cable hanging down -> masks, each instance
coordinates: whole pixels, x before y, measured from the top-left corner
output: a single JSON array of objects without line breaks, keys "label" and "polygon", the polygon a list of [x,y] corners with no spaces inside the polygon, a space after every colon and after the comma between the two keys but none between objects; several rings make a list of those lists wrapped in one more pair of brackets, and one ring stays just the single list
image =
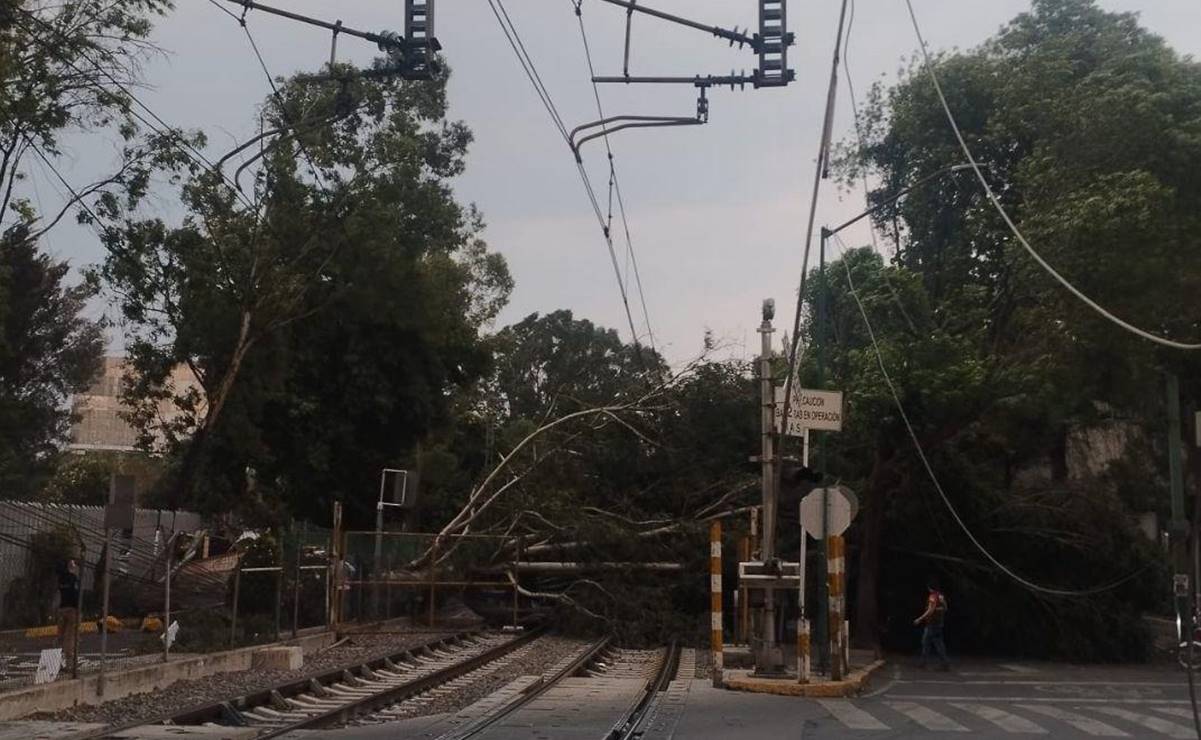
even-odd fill
[{"label": "cable hanging down", "polygon": [[939,496],[954,520],[975,548],[997,569],[1028,590],[1053,596],[1080,597],[1100,594],[1118,587],[1138,576],[1150,567],[1149,563],[1118,579],[1100,586],[1086,589],[1063,589],[1043,586],[1021,576],[995,557],[974,534],[960,515],[941,484],[923,448],[901,400],[900,395],[887,369],[872,325],[854,282],[846,255],[849,250],[838,234],[832,236],[838,246],[850,293],[864,322],[879,369],[916,452],[926,472]]},{"label": "cable hanging down", "polygon": [[1029,243],[1002,205],[985,177],[979,164],[973,155],[952,112],[934,68],[934,64],[921,31],[911,0],[905,0],[927,71],[946,116],[960,147],[982,186],[989,200],[1014,236],[1035,261],[1051,276],[1078,299],[1101,316],[1123,329],[1144,339],[1166,347],[1183,350],[1201,350],[1201,343],[1180,342],[1157,335],[1134,325],[1118,317],[1085,294],[1051,266]]}]

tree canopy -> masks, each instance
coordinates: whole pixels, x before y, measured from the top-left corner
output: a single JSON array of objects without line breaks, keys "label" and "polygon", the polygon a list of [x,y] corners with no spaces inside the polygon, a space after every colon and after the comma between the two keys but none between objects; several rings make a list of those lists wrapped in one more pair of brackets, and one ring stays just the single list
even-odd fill
[{"label": "tree canopy", "polygon": [[[891,205],[897,192],[964,159],[925,69],[915,62],[894,86],[876,85],[863,116],[864,146],[844,145],[843,176],[873,178],[870,202],[882,205],[875,223],[894,243],[892,265],[865,251],[847,251],[812,288],[830,285],[834,382],[850,390],[851,431],[831,443],[831,468],[862,482],[867,492],[864,523],[857,532],[860,570],[857,597],[860,635],[876,633],[912,610],[925,571],[944,571],[960,591],[959,603],[980,644],[1091,657],[1128,657],[1144,643],[1134,614],[1155,604],[1154,580],[1137,579],[1087,601],[1029,592],[998,572],[959,530],[918,459],[885,381],[846,277],[849,268],[900,398],[955,507],[981,541],[1014,570],[1050,587],[1084,589],[1136,571],[1153,556],[1129,523],[1138,511],[1167,511],[1163,371],[1186,376],[1185,405],[1199,402],[1198,356],[1153,345],[1102,319],[1050,278],[1015,240],[969,171],[944,174]],[[1201,337],[1201,303],[1193,299],[1201,276],[1201,185],[1194,173],[1201,154],[1201,65],[1174,52],[1129,14],[1105,13],[1089,0],[1039,0],[976,50],[938,55],[935,68],[964,137],[1009,214],[1042,255],[1072,282],[1118,316],[1167,337],[1189,342]],[[1104,449],[1115,441],[1122,454],[1111,460]]]}]

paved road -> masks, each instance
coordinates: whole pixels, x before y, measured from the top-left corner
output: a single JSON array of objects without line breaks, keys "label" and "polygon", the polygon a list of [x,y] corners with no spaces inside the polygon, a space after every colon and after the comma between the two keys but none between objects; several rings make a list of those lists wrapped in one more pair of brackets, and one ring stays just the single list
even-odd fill
[{"label": "paved road", "polygon": [[706,740],[719,737],[820,739],[831,738],[928,738],[967,733],[984,738],[1044,737],[1061,738],[1125,737],[1140,738],[1196,738],[1184,674],[1172,668],[1077,667],[1052,664],[995,662],[960,664],[951,673],[927,672],[904,666],[887,668],[863,697],[846,700],[801,700],[720,692],[694,682],[686,709],[673,737]]}]

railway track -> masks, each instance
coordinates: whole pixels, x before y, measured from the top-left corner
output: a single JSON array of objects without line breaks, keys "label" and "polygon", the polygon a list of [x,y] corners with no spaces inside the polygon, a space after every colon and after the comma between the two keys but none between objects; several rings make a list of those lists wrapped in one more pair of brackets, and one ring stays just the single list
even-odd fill
[{"label": "railway track", "polygon": [[[630,740],[641,737],[669,683],[679,668],[680,650],[675,646],[655,651],[633,651],[612,649],[607,638],[595,642],[576,656],[566,659],[542,676],[519,679],[497,693],[499,700],[490,698],[478,703],[486,709],[474,711],[470,708],[459,716],[465,722],[436,736],[436,740],[506,740],[517,737],[528,738],[530,726],[542,727],[547,732],[553,726],[562,726],[554,716],[561,711],[572,715],[572,736],[584,737],[591,730],[599,740]],[[592,710],[591,717],[576,711],[584,708]]]},{"label": "railway track", "polygon": [[337,670],[227,701],[203,705],[154,720],[107,727],[78,738],[105,738],[139,734],[137,730],[156,726],[224,726],[241,729],[235,735],[262,740],[279,737],[295,730],[312,729],[345,724],[354,718],[390,709],[407,700],[417,699],[445,687],[454,687],[485,670],[496,670],[498,662],[536,640],[544,631],[539,629],[517,636],[495,633],[463,633],[360,665],[356,668]]}]

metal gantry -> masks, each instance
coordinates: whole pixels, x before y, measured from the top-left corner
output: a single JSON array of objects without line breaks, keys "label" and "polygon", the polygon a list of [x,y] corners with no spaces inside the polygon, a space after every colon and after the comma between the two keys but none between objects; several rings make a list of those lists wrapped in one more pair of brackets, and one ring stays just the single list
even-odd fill
[{"label": "metal gantry", "polygon": [[[434,10],[435,0],[405,0],[404,34],[386,30],[379,33],[367,32],[344,26],[341,20],[331,22],[307,16],[249,0],[225,0],[243,8],[243,23],[247,12],[255,10],[332,31],[331,55],[332,68],[338,35],[348,35],[376,43],[380,50],[385,53],[396,62],[396,66],[381,72],[410,80],[430,79],[438,70],[436,54],[442,47],[434,34]],[[312,81],[328,77],[305,76],[306,80]],[[373,70],[371,76],[378,76],[382,70]]]},{"label": "metal gantry", "polygon": [[[795,36],[787,30],[787,0],[757,0],[760,30],[752,36],[743,31],[705,24],[643,5],[637,0],[602,0],[627,10],[626,44],[623,74],[618,76],[594,76],[593,81],[600,83],[690,84],[697,87],[728,86],[741,89],[749,85],[756,88],[785,86],[795,80],[795,71],[787,67],[787,48],[795,42]],[[633,13],[639,13],[708,33],[717,38],[727,40],[731,46],[748,47],[758,56],[758,67],[748,75],[744,72],[724,75],[666,76],[633,76],[629,74],[629,53]]]}]

